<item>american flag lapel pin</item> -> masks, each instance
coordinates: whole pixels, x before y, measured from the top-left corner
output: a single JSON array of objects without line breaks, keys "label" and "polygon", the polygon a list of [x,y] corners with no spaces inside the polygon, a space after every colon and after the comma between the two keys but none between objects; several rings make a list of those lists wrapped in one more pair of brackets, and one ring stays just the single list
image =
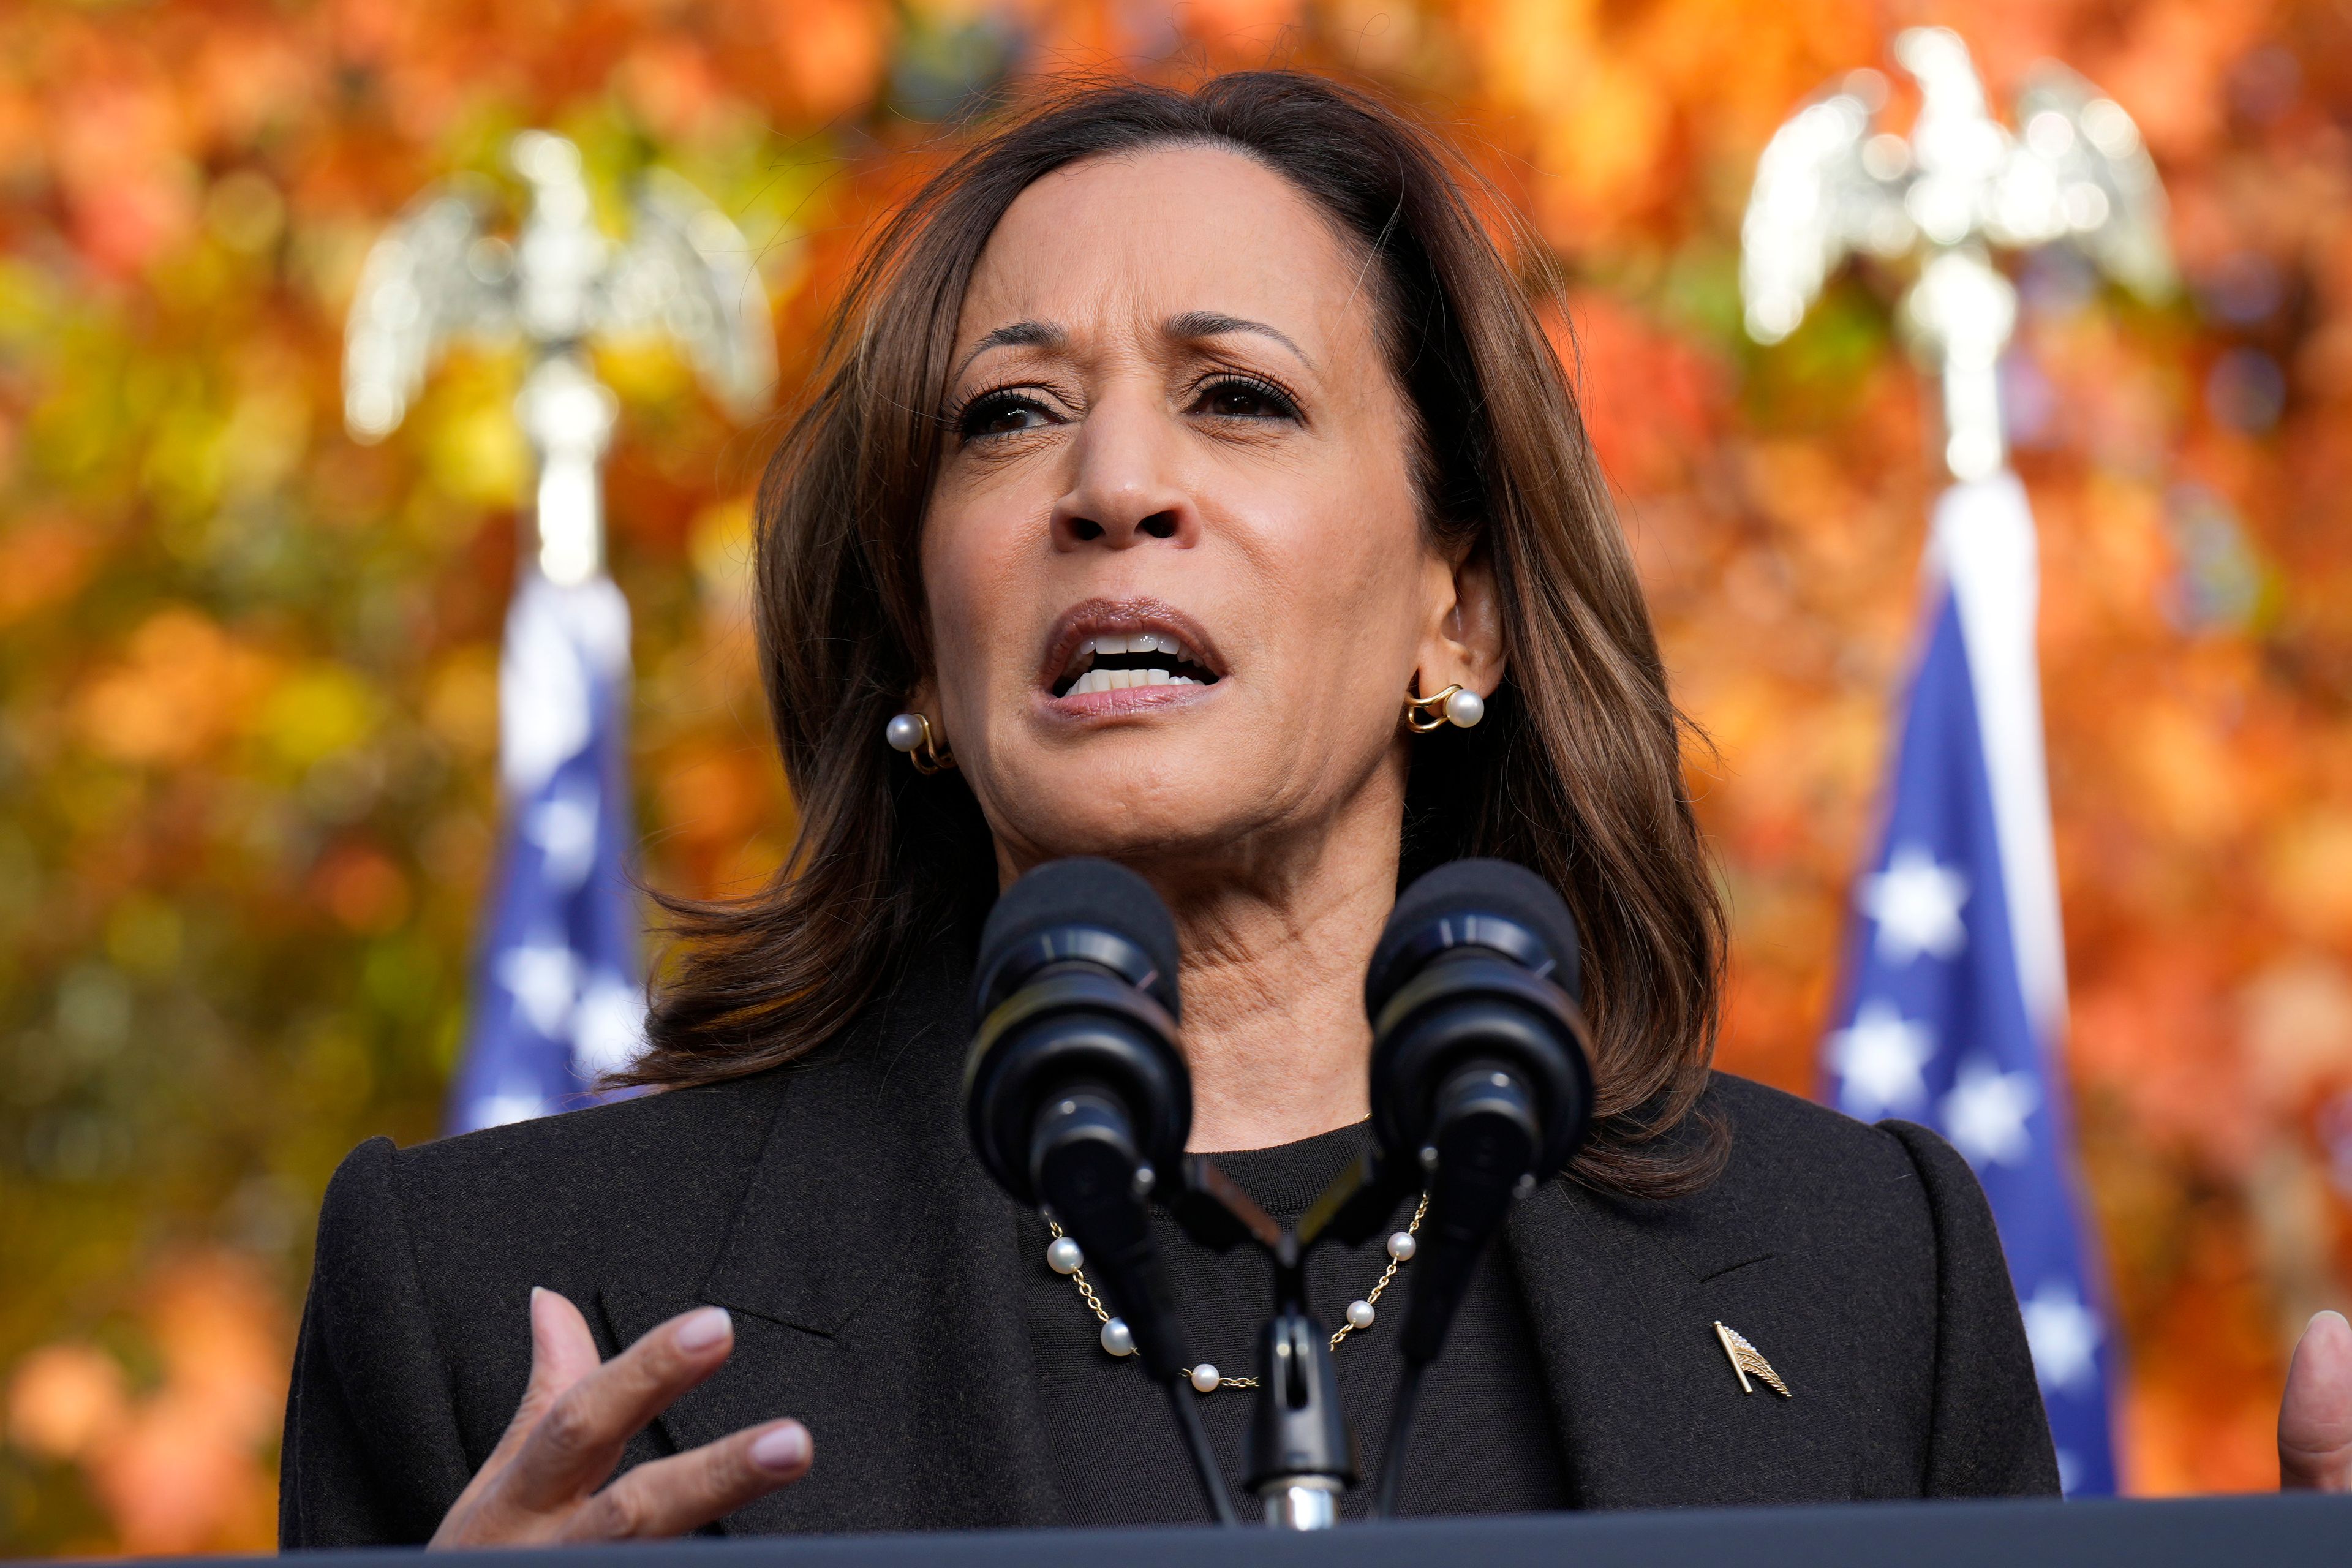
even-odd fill
[{"label": "american flag lapel pin", "polygon": [[1717,1320],[1714,1328],[1739,1381],[1743,1393],[1752,1393],[1751,1374],[1784,1398],[1791,1397],[1790,1389],[1762,1354],[1738,1331]]}]

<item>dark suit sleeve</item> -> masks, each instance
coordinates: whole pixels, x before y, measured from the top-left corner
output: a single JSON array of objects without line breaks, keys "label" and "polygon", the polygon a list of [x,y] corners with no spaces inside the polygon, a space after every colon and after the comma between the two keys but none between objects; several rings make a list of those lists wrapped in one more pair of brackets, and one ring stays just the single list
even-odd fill
[{"label": "dark suit sleeve", "polygon": [[2060,1489],[2055,1454],[2017,1300],[1989,1204],[1967,1162],[1936,1132],[1914,1123],[1891,1120],[1878,1124],[1904,1145],[1923,1184],[1935,1233],[1937,1264],[1937,1316],[1935,1392],[1923,1494],[1931,1497],[1990,1497],[2055,1495]]},{"label": "dark suit sleeve", "polygon": [[285,1549],[415,1543],[425,1542],[470,1476],[449,1392],[448,1373],[435,1338],[395,1183],[394,1145],[379,1137],[352,1152],[331,1182],[320,1215],[315,1262],[293,1366],[281,1458],[279,1544]]}]

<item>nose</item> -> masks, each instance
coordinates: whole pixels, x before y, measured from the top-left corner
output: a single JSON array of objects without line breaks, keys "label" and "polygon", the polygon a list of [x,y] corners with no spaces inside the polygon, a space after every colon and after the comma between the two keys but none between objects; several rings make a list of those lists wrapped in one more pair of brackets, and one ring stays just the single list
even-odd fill
[{"label": "nose", "polygon": [[1169,417],[1144,397],[1106,397],[1089,411],[1071,448],[1075,466],[1069,489],[1055,501],[1051,519],[1055,548],[1066,552],[1089,548],[1128,549],[1153,540],[1189,544],[1198,536],[1198,513],[1175,472],[1177,432]]}]

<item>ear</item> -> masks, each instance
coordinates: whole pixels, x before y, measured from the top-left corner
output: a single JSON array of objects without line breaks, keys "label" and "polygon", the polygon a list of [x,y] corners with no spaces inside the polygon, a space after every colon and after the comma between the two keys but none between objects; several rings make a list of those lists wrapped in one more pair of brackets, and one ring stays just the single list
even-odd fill
[{"label": "ear", "polygon": [[1498,590],[1490,560],[1484,547],[1478,545],[1454,561],[1433,553],[1429,563],[1430,615],[1415,669],[1419,695],[1427,696],[1455,684],[1487,699],[1501,683],[1506,667]]},{"label": "ear", "polygon": [[919,680],[908,693],[903,711],[919,714],[929,719],[935,731],[943,735],[944,726],[939,705],[940,696],[936,678],[927,675]]}]

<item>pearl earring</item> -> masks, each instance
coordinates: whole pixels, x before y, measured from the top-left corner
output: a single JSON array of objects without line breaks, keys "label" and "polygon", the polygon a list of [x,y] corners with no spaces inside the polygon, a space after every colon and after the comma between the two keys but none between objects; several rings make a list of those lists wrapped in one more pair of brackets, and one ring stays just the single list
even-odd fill
[{"label": "pearl earring", "polygon": [[1431,733],[1449,724],[1466,730],[1481,722],[1486,711],[1485,700],[1478,694],[1454,683],[1424,699],[1408,693],[1403,703],[1403,720],[1409,729],[1417,733]]},{"label": "pearl earring", "polygon": [[930,774],[956,766],[950,750],[938,743],[927,717],[919,713],[900,712],[887,721],[885,731],[886,742],[893,749],[908,755],[919,774]]}]

